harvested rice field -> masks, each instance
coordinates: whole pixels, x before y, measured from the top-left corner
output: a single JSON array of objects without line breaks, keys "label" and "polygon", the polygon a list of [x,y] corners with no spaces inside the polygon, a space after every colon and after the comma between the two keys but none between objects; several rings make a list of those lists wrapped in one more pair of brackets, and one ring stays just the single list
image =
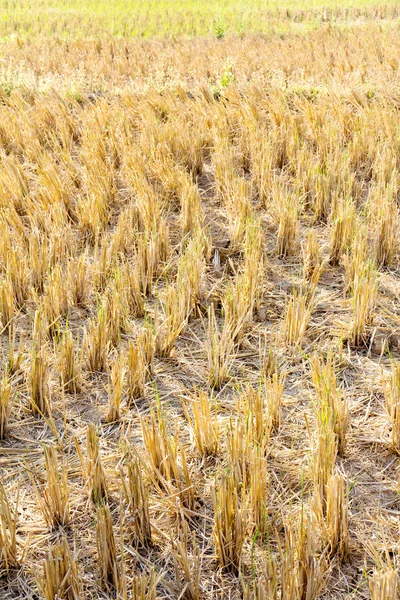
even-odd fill
[{"label": "harvested rice field", "polygon": [[117,9],[104,2],[51,2],[46,9],[30,2],[0,0],[0,598],[39,600],[237,600],[398,599],[400,548],[400,11],[397,3],[345,2],[221,2],[125,2]]}]

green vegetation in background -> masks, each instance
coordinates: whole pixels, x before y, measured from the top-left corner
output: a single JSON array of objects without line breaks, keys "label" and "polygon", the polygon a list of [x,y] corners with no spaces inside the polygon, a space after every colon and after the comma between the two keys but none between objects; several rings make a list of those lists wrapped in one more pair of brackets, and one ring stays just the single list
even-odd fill
[{"label": "green vegetation in background", "polygon": [[106,34],[117,36],[176,36],[215,35],[220,38],[230,33],[242,33],[246,31],[267,32],[275,28],[282,30],[300,26],[311,27],[327,21],[343,21],[357,19],[391,19],[400,17],[400,8],[398,0],[302,0],[247,0],[87,0],[0,0],[0,36],[7,37],[14,35],[21,36],[55,35],[63,37],[95,37]]}]

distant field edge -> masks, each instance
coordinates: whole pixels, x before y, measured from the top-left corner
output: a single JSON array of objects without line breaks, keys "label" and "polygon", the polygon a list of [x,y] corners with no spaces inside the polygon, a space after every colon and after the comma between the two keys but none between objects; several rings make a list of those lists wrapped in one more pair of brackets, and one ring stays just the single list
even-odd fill
[{"label": "distant field edge", "polygon": [[21,37],[54,36],[64,38],[78,38],[111,36],[128,38],[145,37],[215,36],[220,39],[229,34],[243,34],[247,32],[263,33],[308,30],[330,22],[342,25],[374,21],[392,21],[400,18],[400,3],[396,0],[376,2],[361,0],[328,2],[319,0],[295,0],[284,3],[273,0],[255,0],[248,2],[241,0],[219,1],[205,0],[198,2],[191,0],[184,2],[176,0],[150,1],[137,0],[127,1],[84,0],[80,3],[76,0],[54,0],[50,3],[40,0],[34,3],[27,0],[0,0],[0,38]]}]

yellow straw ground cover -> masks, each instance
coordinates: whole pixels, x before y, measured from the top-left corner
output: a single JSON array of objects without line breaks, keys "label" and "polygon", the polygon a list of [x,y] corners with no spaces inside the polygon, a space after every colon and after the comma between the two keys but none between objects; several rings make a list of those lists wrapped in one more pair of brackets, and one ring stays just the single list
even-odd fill
[{"label": "yellow straw ground cover", "polygon": [[298,600],[364,598],[392,600],[398,597],[400,514],[400,269],[399,211],[400,183],[400,42],[397,3],[339,3],[205,2],[95,3],[41,3],[1,1],[0,34],[0,597],[54,600],[113,598],[121,600]]}]

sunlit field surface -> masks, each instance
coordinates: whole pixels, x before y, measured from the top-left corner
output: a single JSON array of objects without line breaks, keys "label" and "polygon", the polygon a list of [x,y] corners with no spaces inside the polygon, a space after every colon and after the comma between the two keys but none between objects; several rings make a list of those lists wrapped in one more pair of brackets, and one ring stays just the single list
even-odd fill
[{"label": "sunlit field surface", "polygon": [[302,30],[317,27],[324,22],[344,23],[355,20],[367,21],[399,19],[400,9],[397,0],[279,0],[113,0],[51,0],[0,0],[0,36],[19,36],[58,35],[64,38],[116,36],[130,37],[135,36],[187,36],[221,34],[228,33],[245,34],[249,32],[260,32]]},{"label": "sunlit field surface", "polygon": [[399,555],[400,347],[399,193],[400,189],[400,36],[398,3],[342,2],[152,2],[12,2],[0,1],[0,586],[0,599],[59,600],[236,600],[397,599]]}]

